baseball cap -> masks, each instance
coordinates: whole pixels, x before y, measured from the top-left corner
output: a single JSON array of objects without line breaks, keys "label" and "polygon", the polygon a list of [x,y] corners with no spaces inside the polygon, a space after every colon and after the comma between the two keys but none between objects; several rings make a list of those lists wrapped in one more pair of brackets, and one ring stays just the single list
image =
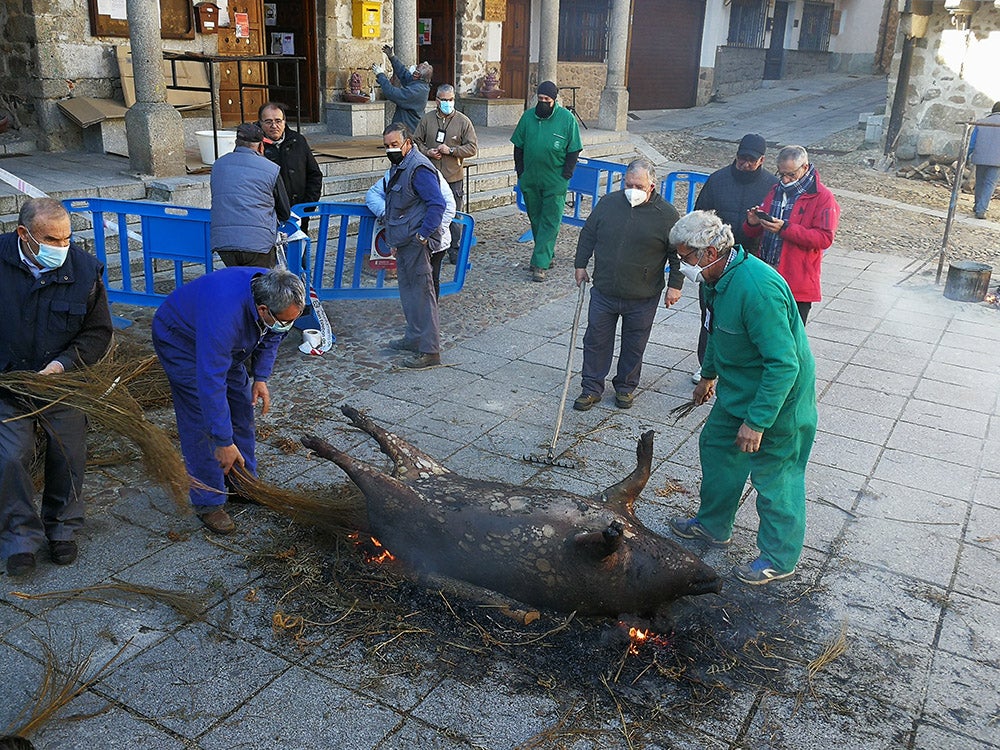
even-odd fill
[{"label": "baseball cap", "polygon": [[741,140],[737,152],[737,156],[749,156],[757,160],[766,153],[766,141],[760,134],[746,134]]},{"label": "baseball cap", "polygon": [[247,122],[239,125],[236,131],[237,139],[249,143],[259,143],[263,141],[264,137],[263,129],[256,123]]}]

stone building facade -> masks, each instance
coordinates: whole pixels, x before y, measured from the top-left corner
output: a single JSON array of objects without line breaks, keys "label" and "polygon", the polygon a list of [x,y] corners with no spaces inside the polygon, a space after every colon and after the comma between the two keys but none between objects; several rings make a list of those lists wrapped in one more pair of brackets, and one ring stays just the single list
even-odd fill
[{"label": "stone building facade", "polygon": [[957,158],[964,133],[963,123],[982,118],[1000,97],[1000,8],[991,0],[984,2],[973,0],[936,0],[916,9],[928,11],[915,20],[907,19],[906,31],[915,31],[919,35],[913,38],[908,84],[900,99],[896,95],[904,46],[904,34],[900,37],[889,80],[889,99],[901,110],[894,114],[902,117],[898,134],[886,147],[901,163],[936,157]]}]

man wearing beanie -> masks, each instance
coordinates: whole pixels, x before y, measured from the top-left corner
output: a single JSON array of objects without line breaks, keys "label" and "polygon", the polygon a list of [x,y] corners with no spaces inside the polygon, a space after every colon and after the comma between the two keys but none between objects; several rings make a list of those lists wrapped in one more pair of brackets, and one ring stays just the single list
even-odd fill
[{"label": "man wearing beanie", "polygon": [[530,263],[531,279],[537,282],[544,281],[546,271],[552,263],[554,248],[563,214],[569,181],[572,176],[582,144],[576,119],[572,112],[557,104],[558,87],[551,81],[544,81],[538,86],[536,107],[522,115],[511,138],[514,148],[514,158],[519,187],[523,195],[534,239],[534,249]]},{"label": "man wearing beanie", "polygon": [[[736,244],[755,254],[760,240],[750,241],[743,232],[742,227],[747,210],[762,203],[772,188],[778,181],[777,177],[763,169],[767,141],[760,135],[751,133],[744,136],[739,144],[734,161],[729,165],[712,173],[699,193],[694,210],[713,210],[726,224],[731,226]],[[700,296],[701,314],[701,325],[697,349],[699,369],[692,374],[692,382],[697,384],[700,380],[700,365],[704,357],[708,334],[704,301]]]}]

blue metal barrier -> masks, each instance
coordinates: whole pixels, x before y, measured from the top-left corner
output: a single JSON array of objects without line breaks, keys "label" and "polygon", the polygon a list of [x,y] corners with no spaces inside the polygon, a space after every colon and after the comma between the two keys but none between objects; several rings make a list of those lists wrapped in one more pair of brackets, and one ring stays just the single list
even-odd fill
[{"label": "blue metal barrier", "polygon": [[[587,216],[581,216],[581,207],[584,198],[589,198],[591,210],[601,197],[624,187],[624,177],[627,165],[593,159],[580,158],[567,192],[573,196],[566,203],[573,208],[571,213],[565,213],[562,218],[562,223],[577,226],[584,226]],[[696,187],[704,184],[708,177],[707,174],[696,172],[671,172],[660,183],[661,193],[668,202],[674,203],[678,185],[685,182],[687,186],[687,207],[685,213],[693,210],[697,195]],[[523,212],[527,211],[519,185],[515,190],[516,205]],[[533,233],[529,230],[518,238],[518,243],[530,242],[533,238]]]},{"label": "blue metal barrier", "polygon": [[[158,260],[172,262],[174,287],[184,284],[185,267],[196,266],[206,273],[212,270],[213,260],[209,237],[209,209],[175,206],[154,202],[82,198],[64,200],[63,204],[70,213],[89,215],[93,233],[95,254],[104,265],[103,281],[107,289],[109,302],[143,306],[158,306],[172,289],[163,290],[163,276],[157,278],[153,263]],[[138,279],[133,271],[130,237],[141,243],[142,271]],[[120,279],[109,278],[109,261],[117,255]],[[115,227],[118,247],[109,250],[107,227]],[[138,218],[139,230],[129,229],[129,216]],[[116,316],[116,326],[122,327],[131,323]],[[158,280],[161,290],[156,290]]]},{"label": "blue metal barrier", "polygon": [[[398,287],[390,281],[387,286],[386,271],[371,268],[368,260],[371,254],[375,217],[364,204],[333,202],[314,202],[294,205],[293,211],[300,216],[309,215],[310,227],[317,229],[317,239],[302,240],[302,251],[289,249],[288,256],[289,269],[296,273],[306,273],[310,284],[320,300],[388,298],[398,298]],[[460,211],[453,222],[462,225],[463,231],[453,278],[447,281],[442,278],[440,289],[441,296],[457,293],[462,289],[470,263],[471,248],[475,245],[473,217]]]},{"label": "blue metal barrier", "polygon": [[691,212],[694,208],[698,193],[695,187],[703,185],[708,180],[709,174],[697,172],[671,172],[661,183],[661,193],[667,201],[673,204],[675,202],[677,185],[681,183],[687,183],[687,197],[685,214]]}]

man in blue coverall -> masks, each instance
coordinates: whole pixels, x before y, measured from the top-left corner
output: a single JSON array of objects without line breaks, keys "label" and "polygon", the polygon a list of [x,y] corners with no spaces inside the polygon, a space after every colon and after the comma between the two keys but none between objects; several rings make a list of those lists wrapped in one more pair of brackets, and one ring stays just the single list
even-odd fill
[{"label": "man in blue coverall", "polygon": [[272,372],[279,344],[305,308],[305,292],[302,280],[288,271],[235,266],[210,273],[175,289],[157,310],[152,323],[153,344],[171,386],[181,447],[189,474],[199,483],[189,491],[194,510],[206,527],[215,533],[230,534],[236,529],[224,506],[227,496],[227,476],[235,464],[252,474],[256,474],[254,408],[260,400],[264,415],[269,411],[270,399],[267,381]]}]

